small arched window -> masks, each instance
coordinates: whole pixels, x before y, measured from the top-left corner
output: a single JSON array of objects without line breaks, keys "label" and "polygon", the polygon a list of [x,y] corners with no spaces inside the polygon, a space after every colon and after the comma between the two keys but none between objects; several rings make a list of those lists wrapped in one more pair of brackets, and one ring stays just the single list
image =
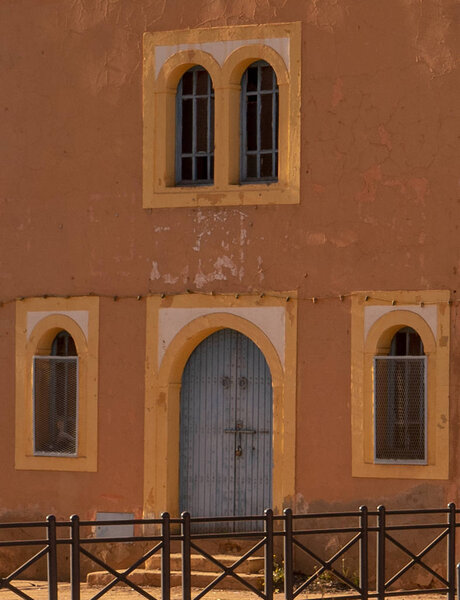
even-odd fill
[{"label": "small arched window", "polygon": [[240,179],[243,184],[258,181],[275,182],[278,178],[278,86],[275,71],[266,61],[257,61],[249,66],[244,73],[241,82],[241,120]]},{"label": "small arched window", "polygon": [[195,66],[184,73],[177,87],[176,102],[176,185],[183,185],[212,184],[214,176],[214,92],[211,79],[207,71],[202,66]]},{"label": "small arched window", "polygon": [[63,330],[56,335],[51,345],[50,356],[34,355],[33,369],[34,435],[34,454],[39,455],[75,455],[77,451],[78,360],[76,347],[73,339],[67,331]]},{"label": "small arched window", "polygon": [[397,331],[392,339],[389,356],[378,356],[374,358],[374,408],[375,430],[375,462],[426,463],[426,359],[422,340],[414,329],[406,327]]}]

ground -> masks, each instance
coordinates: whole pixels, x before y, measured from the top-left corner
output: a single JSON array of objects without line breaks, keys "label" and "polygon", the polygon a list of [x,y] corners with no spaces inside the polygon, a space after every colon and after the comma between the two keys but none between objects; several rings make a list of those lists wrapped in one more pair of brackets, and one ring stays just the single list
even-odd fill
[{"label": "ground", "polygon": [[[17,587],[36,600],[48,600],[48,592],[46,582],[34,581],[21,581],[16,583]],[[209,593],[204,597],[210,600],[251,600],[258,597],[246,591],[237,591],[217,590]],[[118,600],[132,600],[137,594],[134,590],[118,586],[106,594],[106,598],[114,598]],[[406,596],[402,593],[401,596],[394,596],[392,600],[402,600],[405,598],[410,598],[416,600],[443,600],[446,596],[442,594],[425,594]],[[97,594],[100,589],[81,584],[81,600],[88,600]],[[63,600],[70,599],[70,583],[61,583],[59,586],[59,598]],[[19,596],[8,590],[0,589],[0,600],[16,600]],[[306,595],[302,594],[299,596],[302,600],[331,597],[327,594],[316,593]],[[171,600],[179,600],[182,598],[182,591],[180,587],[176,587],[171,589]],[[161,599],[161,589],[146,586],[145,590],[159,600]],[[285,594],[279,593],[274,595],[276,600],[283,600]],[[192,598],[198,594],[200,590],[194,589],[192,593]]]}]

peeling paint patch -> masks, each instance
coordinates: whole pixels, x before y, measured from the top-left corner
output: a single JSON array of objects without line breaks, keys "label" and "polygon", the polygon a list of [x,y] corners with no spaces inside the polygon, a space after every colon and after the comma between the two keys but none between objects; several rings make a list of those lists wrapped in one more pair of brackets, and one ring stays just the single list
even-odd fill
[{"label": "peeling paint patch", "polygon": [[178,276],[174,277],[170,274],[165,274],[163,277],[163,281],[168,284],[175,284],[179,279],[179,277]]},{"label": "peeling paint patch", "polygon": [[345,4],[339,0],[313,0],[308,3],[307,14],[307,21],[320,29],[332,32],[337,26],[343,23],[345,15],[346,8]]},{"label": "peeling paint patch", "polygon": [[329,238],[329,241],[334,245],[339,248],[343,248],[348,246],[358,241],[358,235],[353,231],[350,230],[346,231],[342,231],[336,236]]},{"label": "peeling paint patch", "polygon": [[159,271],[158,264],[156,261],[152,261],[152,269],[150,275],[150,280],[156,280],[160,278],[161,276]]},{"label": "peeling paint patch", "polygon": [[307,234],[306,239],[307,245],[314,246],[322,245],[325,244],[327,240],[326,235],[324,232],[313,232]]},{"label": "peeling paint patch", "polygon": [[202,260],[199,261],[198,270],[195,276],[194,281],[197,288],[201,289],[208,283],[218,280],[227,280],[228,274],[223,271],[227,269],[234,278],[238,275],[238,270],[235,264],[231,258],[225,255],[222,256],[217,258],[214,264],[214,270],[207,274],[204,273],[202,267]]},{"label": "peeling paint patch", "polygon": [[258,256],[257,259],[257,263],[258,267],[257,271],[259,283],[262,283],[265,277],[264,275],[263,266],[263,260],[261,256]]},{"label": "peeling paint patch", "polygon": [[448,31],[452,24],[451,19],[446,15],[442,0],[435,0],[431,2],[419,2],[419,14],[417,24],[416,48],[417,50],[416,61],[425,63],[434,76],[441,76],[450,72],[456,68],[456,61],[454,55],[446,42],[448,39]]}]

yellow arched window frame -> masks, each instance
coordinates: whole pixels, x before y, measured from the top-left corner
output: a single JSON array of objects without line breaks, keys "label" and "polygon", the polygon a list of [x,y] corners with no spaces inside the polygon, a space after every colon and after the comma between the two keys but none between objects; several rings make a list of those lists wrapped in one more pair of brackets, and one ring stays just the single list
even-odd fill
[{"label": "yellow arched window frame", "polygon": [[[425,290],[421,291],[368,291],[354,294],[352,302],[351,357],[351,426],[352,448],[352,476],[359,477],[422,479],[447,479],[449,475],[449,354],[450,320],[449,291]],[[375,444],[375,425],[376,419],[374,404],[375,358],[389,356],[392,339],[396,332],[407,327],[413,329],[421,338],[426,359],[426,455],[422,464],[401,460],[384,464],[376,459]]]},{"label": "yellow arched window frame", "polygon": [[[300,32],[300,23],[241,26],[144,34],[143,157],[143,208],[220,205],[288,204],[299,203],[300,159]],[[248,66],[258,61],[265,61],[272,67],[276,75],[279,93],[278,139],[278,179],[273,182],[240,183],[240,123],[241,79]],[[176,184],[175,168],[176,124],[176,95],[178,83],[185,72],[198,65],[207,71],[212,81],[215,107],[214,152],[214,179],[209,185],[181,186]]]},{"label": "yellow arched window frame", "polygon": [[[98,356],[99,300],[95,297],[80,298],[31,298],[16,302],[16,422],[15,469],[59,471],[97,471],[97,430]],[[55,455],[37,452],[34,443],[34,361],[37,357],[50,355],[53,341],[62,330],[68,332],[74,342],[78,359],[77,379],[78,393],[78,411],[76,425],[76,434],[78,444],[74,453]]]}]

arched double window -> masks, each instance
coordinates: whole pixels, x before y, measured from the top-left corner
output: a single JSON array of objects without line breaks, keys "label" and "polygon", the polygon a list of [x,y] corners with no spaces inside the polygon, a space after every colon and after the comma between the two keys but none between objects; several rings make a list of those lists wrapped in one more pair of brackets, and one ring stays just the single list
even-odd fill
[{"label": "arched double window", "polygon": [[249,66],[244,73],[241,82],[241,118],[240,179],[242,183],[251,183],[259,181],[274,182],[278,180],[278,122],[279,118],[278,97],[278,86],[275,71],[266,61],[257,61]]},{"label": "arched double window", "polygon": [[35,355],[33,361],[33,405],[34,427],[34,455],[67,455],[74,456],[77,452],[77,419],[78,397],[78,358],[75,344],[73,339],[67,331],[62,330],[54,338],[49,356]]},{"label": "arched double window", "polygon": [[195,66],[184,73],[178,84],[176,96],[176,185],[183,185],[212,184],[214,177],[214,92],[211,79],[207,71],[202,66]]},{"label": "arched double window", "polygon": [[413,328],[405,327],[396,332],[392,339],[389,354],[385,356],[375,356],[374,361],[374,412],[375,434],[375,462],[426,463],[426,358],[422,341],[417,332]]}]

